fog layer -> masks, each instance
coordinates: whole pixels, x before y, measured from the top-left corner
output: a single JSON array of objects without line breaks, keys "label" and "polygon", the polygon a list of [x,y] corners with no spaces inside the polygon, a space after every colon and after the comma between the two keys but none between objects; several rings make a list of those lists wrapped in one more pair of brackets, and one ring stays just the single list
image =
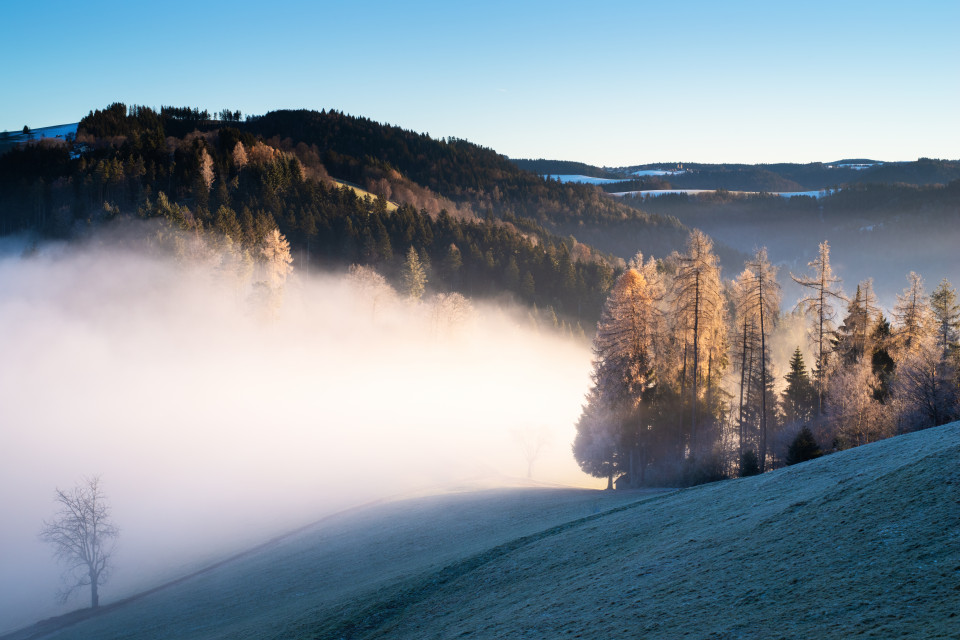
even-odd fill
[{"label": "fog layer", "polygon": [[[45,247],[32,257],[0,256],[0,481],[3,485],[0,526],[0,632],[64,610],[54,605],[59,573],[49,550],[37,540],[42,521],[52,516],[54,487],[70,488],[85,476],[99,474],[121,533],[115,573],[101,593],[103,603],[342,508],[383,497],[473,483],[496,484],[527,475],[528,459],[520,441],[534,433],[546,443],[532,466],[535,480],[596,487],[596,481],[579,472],[569,450],[590,370],[590,345],[535,331],[523,316],[479,305],[465,318],[444,318],[427,302],[415,304],[362,291],[344,276],[296,274],[287,282],[281,311],[269,322],[216,269],[102,248]],[[65,608],[85,606],[84,594]]]}]

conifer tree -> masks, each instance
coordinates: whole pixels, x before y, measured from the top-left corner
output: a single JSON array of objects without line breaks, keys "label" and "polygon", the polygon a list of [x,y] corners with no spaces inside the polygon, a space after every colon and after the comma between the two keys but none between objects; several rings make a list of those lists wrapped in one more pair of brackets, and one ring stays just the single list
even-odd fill
[{"label": "conifer tree", "polygon": [[790,369],[785,378],[787,385],[782,395],[782,402],[786,423],[802,423],[810,420],[815,412],[816,402],[816,391],[811,381],[805,365],[799,345],[794,352],[789,365]]},{"label": "conifer tree", "polygon": [[403,272],[403,277],[404,291],[410,300],[419,301],[423,295],[427,281],[426,271],[421,262],[416,251],[411,245],[408,250]]},{"label": "conifer tree", "polygon": [[941,352],[941,358],[945,361],[949,358],[950,354],[956,351],[958,343],[958,329],[960,329],[960,307],[957,303],[957,292],[945,277],[930,296],[930,305],[935,323],[937,343]]},{"label": "conifer tree", "polygon": [[824,398],[826,390],[826,372],[830,337],[833,330],[832,324],[835,312],[832,301],[844,299],[839,287],[840,279],[834,276],[830,265],[828,241],[824,241],[819,246],[818,257],[808,264],[814,271],[813,276],[796,276],[791,273],[791,278],[798,284],[811,290],[811,293],[800,300],[797,306],[802,306],[806,313],[812,314],[813,336],[816,359],[816,385],[818,397],[817,414],[822,417],[824,408]]},{"label": "conifer tree", "polygon": [[922,277],[916,273],[911,271],[907,277],[909,284],[902,293],[897,295],[897,302],[894,309],[894,317],[897,322],[895,333],[897,345],[905,354],[919,347],[922,340],[930,332],[930,310],[924,290]]},{"label": "conifer tree", "polygon": [[697,438],[699,397],[699,385],[701,374],[701,356],[707,353],[712,346],[709,339],[711,335],[720,335],[715,324],[722,319],[723,302],[718,259],[714,253],[712,240],[701,231],[695,229],[689,236],[686,253],[676,257],[677,271],[673,281],[673,293],[677,327],[689,335],[690,343],[691,412],[690,449],[692,455],[696,455],[698,447]]},{"label": "conifer tree", "polygon": [[660,304],[664,296],[663,284],[653,260],[638,269],[628,269],[616,282],[608,297],[597,331],[594,343],[594,376],[598,400],[603,403],[618,421],[619,444],[623,449],[631,486],[644,482],[648,455],[647,426],[649,419],[644,405],[652,399],[657,377],[657,345],[663,338],[663,319]]},{"label": "conifer tree", "polygon": [[747,264],[753,277],[748,283],[745,301],[748,313],[755,315],[760,343],[759,357],[760,361],[760,378],[761,400],[760,427],[759,467],[761,474],[766,468],[768,417],[766,401],[768,383],[767,370],[768,366],[767,341],[780,307],[780,287],[776,280],[776,268],[770,264],[766,249],[762,248],[756,253],[753,261]]}]

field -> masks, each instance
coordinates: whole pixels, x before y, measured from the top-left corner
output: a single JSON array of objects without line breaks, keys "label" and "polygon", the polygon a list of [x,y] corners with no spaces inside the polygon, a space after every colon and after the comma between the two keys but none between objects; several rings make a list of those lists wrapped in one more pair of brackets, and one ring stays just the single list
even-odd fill
[{"label": "field", "polygon": [[[455,638],[459,637],[826,638],[874,637],[955,638],[960,631],[960,465],[960,422],[857,448],[760,476],[665,493],[519,488],[453,493],[388,503],[331,518],[228,563],[42,638]],[[9,638],[42,637],[23,632]]]}]

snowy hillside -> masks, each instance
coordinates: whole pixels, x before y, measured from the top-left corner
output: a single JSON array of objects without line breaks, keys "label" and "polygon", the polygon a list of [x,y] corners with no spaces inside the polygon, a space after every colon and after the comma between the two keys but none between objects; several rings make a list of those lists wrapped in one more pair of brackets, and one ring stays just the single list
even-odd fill
[{"label": "snowy hillside", "polygon": [[388,504],[320,524],[221,567],[111,610],[49,638],[340,638],[556,637],[741,638],[957,637],[960,590],[960,422],[860,447],[760,476],[662,494],[533,489],[471,493]]}]

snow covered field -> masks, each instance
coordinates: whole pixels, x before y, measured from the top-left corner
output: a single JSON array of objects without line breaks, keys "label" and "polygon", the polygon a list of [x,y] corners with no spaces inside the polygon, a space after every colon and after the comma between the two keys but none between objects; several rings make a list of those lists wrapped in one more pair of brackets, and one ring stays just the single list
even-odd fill
[{"label": "snow covered field", "polygon": [[[646,197],[656,197],[668,194],[690,194],[711,193],[715,191],[710,189],[667,189],[663,190],[646,190],[619,192],[611,193],[610,195],[623,197],[628,195]],[[787,198],[798,196],[804,196],[818,198],[828,195],[833,192],[827,190],[814,190],[812,191],[784,192],[768,192],[769,194]],[[741,195],[759,195],[761,192],[733,191],[729,193]]]},{"label": "snow covered field", "polygon": [[632,175],[641,177],[652,176],[667,176],[680,175],[686,173],[686,171],[682,169],[673,170],[651,169],[643,169],[632,172]]},{"label": "snow covered field", "polygon": [[624,180],[618,179],[613,179],[599,178],[581,175],[563,174],[549,174],[544,177],[553,180],[559,180],[564,183],[603,184],[621,182]]},{"label": "snow covered field", "polygon": [[886,440],[759,476],[661,494],[525,488],[472,492],[382,504],[333,517],[222,566],[65,629],[54,638],[328,638],[583,637],[798,639],[876,637],[955,638],[960,572],[960,467],[960,422]]}]

